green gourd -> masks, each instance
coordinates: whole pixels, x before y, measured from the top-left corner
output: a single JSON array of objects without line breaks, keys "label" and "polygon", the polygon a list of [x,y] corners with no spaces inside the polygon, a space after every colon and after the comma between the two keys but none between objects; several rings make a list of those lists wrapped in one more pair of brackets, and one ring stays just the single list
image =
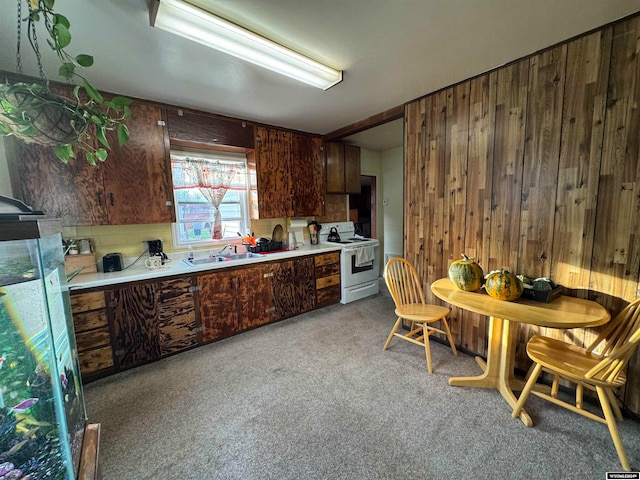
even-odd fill
[{"label": "green gourd", "polygon": [[462,254],[462,259],[457,260],[452,263],[449,268],[448,275],[452,283],[459,289],[467,291],[475,291],[481,288],[484,277],[484,273],[481,267],[474,260],[474,259]]},{"label": "green gourd", "polygon": [[492,297],[500,300],[511,301],[517,299],[522,293],[524,289],[523,283],[513,274],[505,270],[499,270],[489,274],[485,280],[485,291]]}]

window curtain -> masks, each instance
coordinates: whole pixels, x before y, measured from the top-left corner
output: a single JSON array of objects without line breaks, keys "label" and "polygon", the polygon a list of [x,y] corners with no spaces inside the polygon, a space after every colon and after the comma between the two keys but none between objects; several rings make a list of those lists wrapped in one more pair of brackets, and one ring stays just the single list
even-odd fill
[{"label": "window curtain", "polygon": [[172,158],[173,182],[175,190],[191,188],[198,188],[202,194],[215,208],[212,231],[212,239],[223,239],[221,211],[219,207],[227,191],[231,189],[236,190],[246,190],[246,176],[247,172],[245,162],[224,162],[184,156],[185,157]]}]

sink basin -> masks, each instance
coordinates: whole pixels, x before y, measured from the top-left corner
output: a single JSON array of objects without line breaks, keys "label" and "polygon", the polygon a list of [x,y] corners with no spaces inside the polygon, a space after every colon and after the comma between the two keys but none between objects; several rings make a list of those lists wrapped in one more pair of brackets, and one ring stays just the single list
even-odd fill
[{"label": "sink basin", "polygon": [[263,256],[256,253],[247,252],[243,253],[235,254],[222,255],[222,258],[226,259],[230,261],[235,260],[240,260],[254,258],[263,258]]},{"label": "sink basin", "polygon": [[182,260],[188,265],[191,266],[195,266],[225,262],[240,260],[244,260],[254,258],[262,258],[262,255],[249,252],[244,253],[234,254],[221,255],[217,255],[212,257],[198,258],[190,260],[186,259]]},{"label": "sink basin", "polygon": [[194,266],[206,264],[211,264],[215,263],[224,262],[228,260],[224,257],[220,256],[216,256],[212,257],[198,258],[190,260],[186,259],[182,260],[189,266]]}]

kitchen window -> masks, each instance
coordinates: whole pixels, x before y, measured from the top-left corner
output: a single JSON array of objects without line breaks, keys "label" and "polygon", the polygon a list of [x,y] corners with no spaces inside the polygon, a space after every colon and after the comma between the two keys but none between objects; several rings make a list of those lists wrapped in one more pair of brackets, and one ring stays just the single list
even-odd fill
[{"label": "kitchen window", "polygon": [[213,151],[172,150],[171,154],[176,221],[173,225],[173,244],[177,247],[224,243],[239,239],[238,232],[245,233],[250,230],[250,224],[248,208],[248,176],[246,156],[243,154]]}]

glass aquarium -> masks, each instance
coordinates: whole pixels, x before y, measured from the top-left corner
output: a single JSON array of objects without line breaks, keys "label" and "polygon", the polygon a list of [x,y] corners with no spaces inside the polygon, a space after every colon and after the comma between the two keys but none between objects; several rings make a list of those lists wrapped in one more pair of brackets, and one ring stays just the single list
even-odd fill
[{"label": "glass aquarium", "polygon": [[60,221],[36,216],[0,214],[0,479],[75,479],[78,475],[86,420],[86,416],[63,254]]}]

